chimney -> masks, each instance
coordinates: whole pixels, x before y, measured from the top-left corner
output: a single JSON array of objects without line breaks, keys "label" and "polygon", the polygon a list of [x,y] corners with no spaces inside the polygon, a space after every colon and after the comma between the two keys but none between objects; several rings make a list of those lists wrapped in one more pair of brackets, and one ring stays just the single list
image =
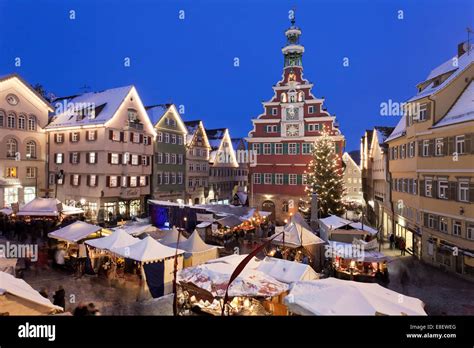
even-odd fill
[{"label": "chimney", "polygon": [[458,58],[462,56],[463,54],[467,52],[468,43],[466,42],[462,42],[458,44]]}]

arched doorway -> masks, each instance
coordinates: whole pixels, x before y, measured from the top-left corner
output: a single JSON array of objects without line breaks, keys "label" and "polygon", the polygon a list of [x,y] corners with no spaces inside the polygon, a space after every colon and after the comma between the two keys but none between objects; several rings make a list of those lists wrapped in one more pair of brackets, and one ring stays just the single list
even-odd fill
[{"label": "arched doorway", "polygon": [[267,200],[262,203],[262,211],[272,212],[271,213],[271,215],[269,217],[270,220],[274,221],[275,219],[275,204],[273,201]]}]

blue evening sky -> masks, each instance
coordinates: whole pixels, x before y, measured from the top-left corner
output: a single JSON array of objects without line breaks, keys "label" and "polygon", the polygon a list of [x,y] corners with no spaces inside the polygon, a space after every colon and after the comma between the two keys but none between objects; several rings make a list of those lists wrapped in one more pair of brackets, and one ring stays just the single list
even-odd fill
[{"label": "blue evening sky", "polygon": [[[426,77],[430,70],[456,54],[457,44],[467,38],[466,27],[474,23],[474,1],[468,0],[351,0],[299,1],[261,0],[217,1],[213,0],[181,1],[122,0],[118,1],[0,0],[0,75],[17,72],[32,84],[39,83],[57,96],[77,94],[85,84],[95,91],[134,83],[146,105],[170,102],[185,106],[184,120],[201,118],[208,128],[229,127],[233,137],[246,136],[251,127],[251,120],[262,112],[261,102],[270,99],[273,94],[271,87],[281,78],[283,60],[281,50],[285,42],[284,31],[289,26],[288,11],[295,5],[297,24],[303,31],[302,42],[306,50],[303,60],[305,77],[315,84],[313,92],[317,97],[325,97],[328,111],[336,115],[347,140],[347,151],[358,149],[363,131],[376,125],[396,125],[397,117],[380,116],[380,103],[390,100],[402,102],[416,92],[415,85]],[[126,56],[131,58],[131,67],[123,67]],[[75,10],[76,20],[69,19],[69,10]],[[16,56],[21,58],[21,67],[14,66]],[[234,57],[240,58],[240,67],[234,67]],[[343,67],[343,57],[349,58],[349,67]],[[397,19],[399,9],[403,11],[404,20]],[[184,21],[178,18],[182,9],[185,16]]]}]

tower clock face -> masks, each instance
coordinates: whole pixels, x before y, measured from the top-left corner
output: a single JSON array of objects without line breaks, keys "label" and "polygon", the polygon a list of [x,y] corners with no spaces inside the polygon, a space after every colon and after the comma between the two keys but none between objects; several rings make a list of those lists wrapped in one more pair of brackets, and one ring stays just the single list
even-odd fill
[{"label": "tower clock face", "polygon": [[299,134],[299,129],[298,125],[292,124],[288,125],[287,124],[286,131],[286,135],[291,137],[298,136]]}]

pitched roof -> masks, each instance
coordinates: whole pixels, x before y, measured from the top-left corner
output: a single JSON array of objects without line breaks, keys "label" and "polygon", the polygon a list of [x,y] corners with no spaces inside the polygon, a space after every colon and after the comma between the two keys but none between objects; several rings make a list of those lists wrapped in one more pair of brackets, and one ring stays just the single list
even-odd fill
[{"label": "pitched roof", "polygon": [[471,121],[474,121],[474,83],[472,80],[445,116],[431,128],[437,128],[454,124]]},{"label": "pitched roof", "polygon": [[147,106],[145,108],[152,124],[155,125],[164,115],[167,111],[168,111],[172,104],[155,104],[157,105]]},{"label": "pitched roof", "polygon": [[376,133],[379,144],[382,145],[385,141],[391,134],[394,131],[395,127],[376,126],[375,128],[374,126],[374,130]]},{"label": "pitched roof", "polygon": [[[436,93],[443,89],[453,80],[474,63],[474,54],[473,50],[474,46],[470,44],[469,51],[459,57],[455,56],[446,61],[431,71],[427,78],[421,83],[427,82],[431,82],[428,86],[411,98],[410,98],[408,102],[414,101],[424,97],[426,97]],[[451,72],[448,78],[441,83],[437,85],[435,83],[437,77],[448,73]]]},{"label": "pitched roof", "polygon": [[23,84],[41,100],[47,107],[51,112],[55,110],[54,109],[50,102],[48,101],[40,94],[25,80],[18,74],[16,73],[12,73],[14,74],[9,74],[1,76],[0,77],[0,82],[6,81],[10,79],[16,78],[17,79]]},{"label": "pitched roof", "polygon": [[360,150],[354,150],[348,153],[348,155],[352,158],[354,162],[358,165],[360,164]]},{"label": "pitched roof", "polygon": [[390,135],[385,141],[385,143],[389,143],[388,142],[398,138],[406,134],[406,115],[403,115],[394,129]]},{"label": "pitched roof", "polygon": [[[97,92],[90,92],[69,98],[62,98],[54,103],[58,114],[52,117],[50,124],[46,127],[49,129],[54,128],[73,126],[94,125],[101,125],[113,118],[123,101],[134,87],[130,84],[129,86],[119,87]],[[95,117],[85,117],[78,119],[75,114],[77,106],[81,106],[83,110],[91,106],[95,107]],[[74,106],[69,108],[69,104]]]},{"label": "pitched roof", "polygon": [[184,121],[184,123],[187,129],[189,134],[194,134],[197,130],[199,127],[199,123],[200,125],[201,120],[193,120],[191,121]]}]

